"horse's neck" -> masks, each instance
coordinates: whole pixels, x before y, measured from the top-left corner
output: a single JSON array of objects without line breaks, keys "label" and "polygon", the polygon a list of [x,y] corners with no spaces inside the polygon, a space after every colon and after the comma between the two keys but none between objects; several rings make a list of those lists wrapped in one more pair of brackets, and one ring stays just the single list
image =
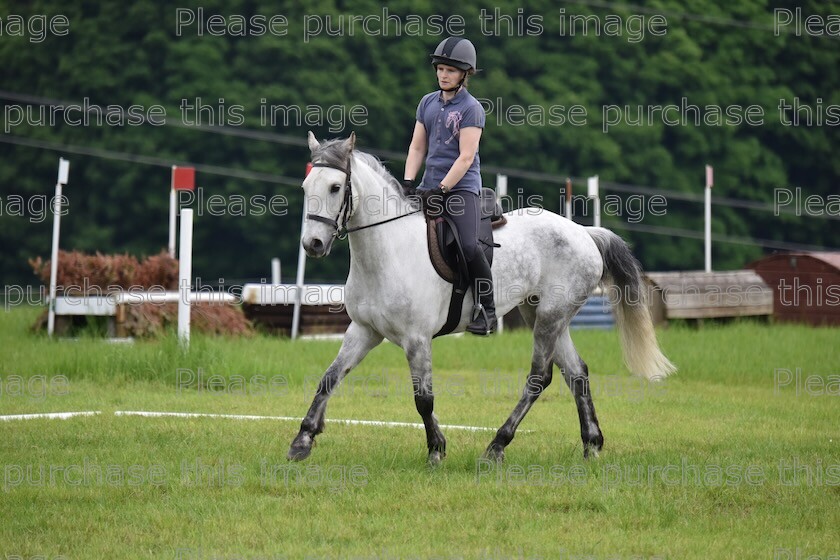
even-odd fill
[{"label": "horse's neck", "polygon": [[372,286],[398,284],[400,276],[411,275],[411,269],[426,249],[424,220],[421,214],[414,214],[398,220],[349,234],[351,274],[359,281]]},{"label": "horse's neck", "polygon": [[[415,237],[422,236],[423,228],[417,223],[423,219],[419,213],[409,215],[416,210],[407,199],[397,192],[365,164],[356,165],[365,169],[354,170],[354,189],[358,196],[358,200],[354,201],[355,209],[348,223],[349,228],[366,228],[349,234],[349,241],[351,253],[351,266],[358,267],[360,271],[373,274],[394,263],[399,255],[409,249],[414,250]],[[393,218],[399,218],[390,222],[385,221]]]},{"label": "horse's neck", "polygon": [[364,162],[357,159],[353,163],[352,169],[354,198],[352,202],[354,206],[352,215],[348,221],[348,227],[360,227],[373,226],[367,229],[375,229],[377,223],[411,213],[414,209],[408,199],[400,193],[384,178]]}]

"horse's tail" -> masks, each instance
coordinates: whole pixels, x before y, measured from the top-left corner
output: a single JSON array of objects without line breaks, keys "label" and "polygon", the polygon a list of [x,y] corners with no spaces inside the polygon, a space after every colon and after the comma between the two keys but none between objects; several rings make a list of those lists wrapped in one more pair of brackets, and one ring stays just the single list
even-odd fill
[{"label": "horse's tail", "polygon": [[587,227],[587,231],[593,239],[603,257],[604,267],[602,286],[613,288],[608,293],[616,318],[625,362],[632,373],[652,381],[661,379],[676,371],[676,367],[665,357],[659,348],[649,310],[647,299],[647,291],[640,263],[633,255],[625,241],[613,232],[603,228]]}]

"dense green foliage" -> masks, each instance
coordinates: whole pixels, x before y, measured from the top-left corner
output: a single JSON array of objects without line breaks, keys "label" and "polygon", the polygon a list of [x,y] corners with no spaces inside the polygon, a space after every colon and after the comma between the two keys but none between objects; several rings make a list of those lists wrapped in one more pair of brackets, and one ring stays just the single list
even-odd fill
[{"label": "dense green foliage", "polygon": [[[209,284],[268,276],[270,257],[282,257],[285,279],[292,277],[299,239],[301,193],[298,184],[308,157],[304,133],[310,128],[320,136],[344,136],[355,129],[362,149],[400,154],[407,148],[418,98],[435,87],[427,56],[446,31],[428,26],[432,16],[462,15],[465,34],[476,43],[482,72],[469,85],[475,97],[501,102],[489,116],[481,147],[485,183],[494,185],[493,167],[584,177],[599,174],[606,193],[630,196],[608,183],[641,185],[702,196],[704,163],[716,166],[716,196],[772,203],[775,189],[800,187],[805,195],[832,196],[840,169],[837,125],[787,126],[780,123],[779,102],[840,106],[840,52],[837,39],[773,31],[774,9],[783,4],[766,0],[747,2],[657,0],[642,8],[599,3],[530,2],[526,11],[517,12],[518,2],[497,2],[499,13],[512,16],[513,28],[505,21],[480,25],[481,2],[466,0],[459,3],[396,1],[386,9],[401,22],[374,36],[349,27],[347,15],[384,15],[377,1],[286,3],[251,1],[204,2],[204,15],[285,16],[287,25],[255,36],[212,36],[191,23],[176,34],[178,4],[140,0],[133,2],[0,2],[3,129],[0,145],[0,242],[3,283],[33,283],[26,259],[49,254],[51,219],[38,221],[35,209],[22,216],[10,215],[11,195],[51,197],[58,155],[72,159],[68,214],[62,223],[62,248],[151,255],[167,244],[168,163],[187,163],[228,168],[227,175],[200,169],[197,180],[205,195],[286,196],[287,215],[209,216],[197,216],[194,273]],[[7,110],[12,106],[40,110],[7,94],[24,94],[77,103],[164,106],[165,126],[68,126],[60,122],[53,126],[14,124]],[[715,205],[714,235],[772,240],[823,247],[840,247],[839,221]],[[655,114],[652,123],[615,125],[604,132],[603,106],[628,106],[634,123],[638,106],[680,104],[683,98],[696,106],[761,106],[763,125],[667,125]],[[624,215],[603,218],[629,240],[648,269],[687,269],[703,267],[702,240],[637,231]],[[622,36],[569,35],[568,15],[580,14],[648,17],[664,14],[667,33],[635,41],[627,29]],[[665,216],[645,215],[642,225],[702,232],[702,204],[669,197]],[[9,15],[66,14],[71,26],[65,36],[15,37],[9,27]],[[216,107],[213,124],[203,112],[203,125],[219,125],[219,99],[229,131],[275,134],[269,141],[182,126],[181,104],[197,100]],[[499,115],[517,104],[528,114],[580,104],[587,111],[585,126],[545,122],[515,123]],[[157,166],[11,143],[21,139],[159,158]],[[714,247],[715,268],[739,268],[768,248],[720,241]],[[559,210],[561,185],[511,176],[510,193],[540,194],[547,209]],[[321,122],[262,123],[259,115],[264,103],[300,107],[303,116],[322,110]],[[330,259],[308,265],[309,278],[341,280],[347,264],[347,243],[339,245]],[[804,1],[802,15],[839,13],[838,4]],[[279,178],[275,182],[235,176],[236,171],[258,172]],[[362,125],[348,123],[350,107],[365,107]],[[393,173],[402,174],[403,161],[396,156],[385,158]],[[406,27],[409,15],[422,17],[422,26]],[[368,30],[383,30],[381,20],[369,22]]]}]

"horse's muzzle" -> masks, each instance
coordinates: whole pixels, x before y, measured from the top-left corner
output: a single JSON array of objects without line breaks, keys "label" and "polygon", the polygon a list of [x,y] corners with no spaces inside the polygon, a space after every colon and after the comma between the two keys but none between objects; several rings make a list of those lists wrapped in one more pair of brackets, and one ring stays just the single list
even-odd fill
[{"label": "horse's muzzle", "polygon": [[326,244],[320,239],[316,237],[302,240],[302,245],[308,257],[319,258],[323,257],[329,253],[331,243],[330,239]]}]

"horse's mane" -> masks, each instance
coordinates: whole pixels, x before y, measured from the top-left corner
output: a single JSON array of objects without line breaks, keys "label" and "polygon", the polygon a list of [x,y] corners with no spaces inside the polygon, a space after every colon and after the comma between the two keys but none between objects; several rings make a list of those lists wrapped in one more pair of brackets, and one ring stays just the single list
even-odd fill
[{"label": "horse's mane", "polygon": [[[404,194],[400,183],[377,157],[371,154],[357,150],[353,150],[352,155],[360,160],[366,165],[388,184],[400,197],[406,198]],[[333,139],[322,142],[312,155],[312,162],[317,161],[340,167],[346,165],[343,155],[344,153],[340,145],[345,141],[342,139]]]},{"label": "horse's mane", "polygon": [[369,153],[358,151],[354,151],[354,155],[358,157],[398,193],[403,197],[403,191],[400,183],[377,157]]}]

